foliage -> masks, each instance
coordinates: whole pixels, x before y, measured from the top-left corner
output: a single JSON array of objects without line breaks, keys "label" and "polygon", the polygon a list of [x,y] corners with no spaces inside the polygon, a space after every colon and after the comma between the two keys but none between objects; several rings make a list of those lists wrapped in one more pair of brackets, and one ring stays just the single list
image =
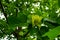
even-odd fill
[{"label": "foliage", "polygon": [[[56,37],[60,40],[59,38],[60,36],[60,30],[59,32],[60,28],[60,0],[0,0],[0,14],[3,14],[5,18],[3,18],[1,19],[0,17],[0,38],[4,37],[3,38],[7,35],[10,35],[8,37],[9,39],[14,38],[16,38],[18,40],[55,40]],[[14,37],[10,36],[13,34]]]}]

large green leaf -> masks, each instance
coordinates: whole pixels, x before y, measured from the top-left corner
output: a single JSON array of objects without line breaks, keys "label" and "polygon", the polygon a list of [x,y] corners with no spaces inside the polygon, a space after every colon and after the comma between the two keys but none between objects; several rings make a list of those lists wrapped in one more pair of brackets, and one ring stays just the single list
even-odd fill
[{"label": "large green leaf", "polygon": [[60,26],[59,26],[55,28],[50,30],[50,31],[44,34],[43,36],[47,36],[51,39],[49,40],[52,40],[60,34]]},{"label": "large green leaf", "polygon": [[21,15],[20,13],[17,17],[15,16],[10,16],[8,17],[8,21],[9,25],[15,25],[26,24],[27,20],[27,16],[21,13]]}]

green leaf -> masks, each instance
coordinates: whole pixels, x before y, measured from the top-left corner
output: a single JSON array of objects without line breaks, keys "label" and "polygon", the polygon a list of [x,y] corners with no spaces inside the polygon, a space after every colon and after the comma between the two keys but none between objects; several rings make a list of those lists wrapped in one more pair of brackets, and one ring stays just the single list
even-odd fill
[{"label": "green leaf", "polygon": [[24,34],[22,30],[21,32],[20,30],[19,35],[23,36]]},{"label": "green leaf", "polygon": [[10,16],[8,17],[8,21],[9,25],[17,25],[26,24],[27,22],[27,16],[23,14],[20,13],[17,17],[15,16]]},{"label": "green leaf", "polygon": [[47,36],[51,39],[49,40],[52,40],[60,34],[60,26],[59,26],[55,28],[50,30],[50,31],[44,34],[43,36]]}]

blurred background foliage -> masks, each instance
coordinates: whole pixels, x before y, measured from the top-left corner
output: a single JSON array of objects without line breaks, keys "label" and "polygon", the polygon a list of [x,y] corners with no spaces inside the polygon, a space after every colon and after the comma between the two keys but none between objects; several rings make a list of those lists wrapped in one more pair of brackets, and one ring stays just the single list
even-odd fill
[{"label": "blurred background foliage", "polygon": [[[59,40],[60,40],[60,0],[0,0],[0,17],[1,15],[0,20],[0,38],[5,38],[7,35],[7,39],[10,40],[12,39],[10,38],[16,38],[18,40],[56,40],[56,38]],[[32,22],[31,24],[32,19],[32,15],[37,15],[41,17],[42,17],[42,19],[39,25],[41,27],[39,27],[36,25],[32,26]],[[4,16],[3,18],[1,17]]]}]

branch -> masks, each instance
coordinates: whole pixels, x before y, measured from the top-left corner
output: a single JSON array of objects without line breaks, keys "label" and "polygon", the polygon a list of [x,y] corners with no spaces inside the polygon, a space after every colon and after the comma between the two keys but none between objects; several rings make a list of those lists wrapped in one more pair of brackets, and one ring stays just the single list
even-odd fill
[{"label": "branch", "polygon": [[55,21],[48,19],[44,19],[44,21],[49,23],[55,26],[60,26],[60,24]]},{"label": "branch", "polygon": [[5,17],[7,22],[8,22],[7,18],[7,14],[5,12],[2,4],[0,0],[0,6]]}]

